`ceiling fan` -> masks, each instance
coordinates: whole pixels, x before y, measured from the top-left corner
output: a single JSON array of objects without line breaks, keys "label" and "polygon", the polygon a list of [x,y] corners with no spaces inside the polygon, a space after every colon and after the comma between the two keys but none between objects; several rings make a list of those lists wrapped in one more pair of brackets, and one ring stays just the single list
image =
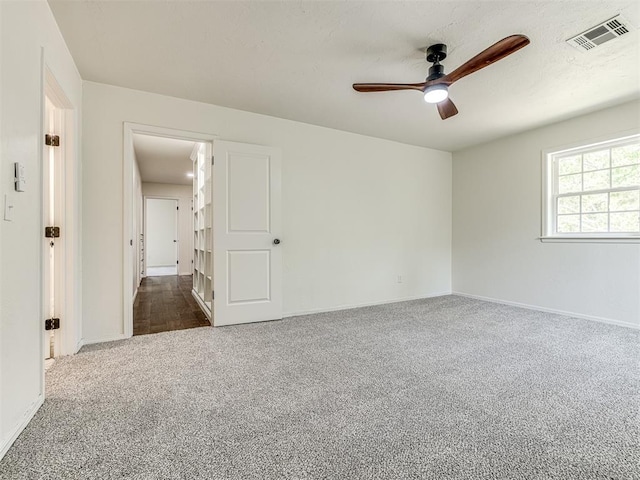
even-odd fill
[{"label": "ceiling fan", "polygon": [[430,46],[427,50],[426,60],[433,64],[429,69],[429,74],[425,82],[409,84],[372,83],[358,83],[352,85],[357,92],[376,92],[400,90],[418,90],[423,92],[425,101],[436,104],[440,115],[443,120],[455,115],[459,112],[456,107],[448,96],[448,89],[450,85],[464,77],[506,57],[529,44],[530,40],[526,36],[518,34],[506,37],[483,51],[465,63],[449,74],[444,74],[444,67],[439,63],[447,57],[447,47],[443,44],[437,44]]}]

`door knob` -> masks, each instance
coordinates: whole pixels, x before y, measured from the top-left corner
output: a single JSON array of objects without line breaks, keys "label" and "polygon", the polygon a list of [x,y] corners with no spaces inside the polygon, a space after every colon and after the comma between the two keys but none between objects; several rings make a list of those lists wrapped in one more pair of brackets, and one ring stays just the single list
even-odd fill
[{"label": "door knob", "polygon": [[279,245],[281,243],[279,239],[278,240],[277,238],[273,240],[273,244],[275,245]]}]

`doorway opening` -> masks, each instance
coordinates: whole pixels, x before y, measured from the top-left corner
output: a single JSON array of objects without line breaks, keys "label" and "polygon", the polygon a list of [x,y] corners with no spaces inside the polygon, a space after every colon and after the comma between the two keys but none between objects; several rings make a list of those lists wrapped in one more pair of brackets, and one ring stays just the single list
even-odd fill
[{"label": "doorway opening", "polygon": [[63,137],[61,121],[62,120],[61,109],[55,107],[47,91],[45,97],[45,105],[44,126],[46,134],[43,158],[43,208],[45,239],[43,259],[44,299],[43,307],[46,318],[44,337],[44,356],[47,367],[56,354],[56,348],[59,344],[59,329],[61,313],[63,306],[61,302],[61,283],[63,246],[64,238],[60,238],[61,213],[61,190],[60,186],[63,166],[63,159],[60,148],[60,138]]},{"label": "doorway opening", "polygon": [[179,257],[178,247],[179,237],[179,199],[149,197],[145,196],[144,220],[145,230],[144,238],[146,242],[143,261],[145,266],[145,277],[178,275]]},{"label": "doorway opening", "polygon": [[[123,336],[133,336],[134,303],[143,292],[139,285],[134,266],[141,270],[140,251],[145,250],[145,242],[136,223],[136,212],[142,210],[136,188],[141,188],[141,169],[136,166],[135,136],[192,141],[194,146],[190,158],[192,163],[191,216],[192,223],[190,236],[193,265],[190,269],[191,296],[197,303],[199,312],[204,312],[211,325],[220,326],[264,321],[282,318],[283,303],[282,264],[281,179],[282,151],[277,147],[254,145],[221,140],[209,135],[125,122],[124,129],[123,254]],[[145,277],[145,279],[167,279],[172,277]],[[215,163],[212,157],[215,145]]]},{"label": "doorway opening", "polygon": [[[137,335],[211,325],[211,305],[202,302],[194,285],[204,267],[198,254],[199,243],[198,228],[200,219],[191,208],[200,191],[197,158],[197,152],[211,152],[211,141],[198,141],[166,132],[134,131],[132,135],[133,159],[133,173],[132,224],[136,247],[133,252],[133,293],[132,334]],[[201,221],[212,227],[212,219],[206,220],[203,213]],[[208,271],[209,281],[212,285],[212,272]],[[208,164],[212,160],[209,153]]]},{"label": "doorway opening", "polygon": [[43,121],[41,190],[42,194],[42,315],[43,320],[42,351],[46,369],[55,357],[76,353],[81,345],[81,338],[79,321],[80,301],[78,293],[79,265],[79,232],[77,226],[79,215],[79,198],[76,149],[76,121],[74,107],[49,69],[43,65],[43,103],[42,107]]}]

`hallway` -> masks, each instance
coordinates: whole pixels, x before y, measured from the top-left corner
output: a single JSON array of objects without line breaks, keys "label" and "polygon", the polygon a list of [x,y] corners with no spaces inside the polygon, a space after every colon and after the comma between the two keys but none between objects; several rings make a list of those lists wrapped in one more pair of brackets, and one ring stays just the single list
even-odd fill
[{"label": "hallway", "polygon": [[139,335],[206,326],[210,325],[209,321],[198,305],[191,293],[192,285],[192,275],[179,276],[169,276],[147,277],[143,279],[134,304],[133,335]]}]

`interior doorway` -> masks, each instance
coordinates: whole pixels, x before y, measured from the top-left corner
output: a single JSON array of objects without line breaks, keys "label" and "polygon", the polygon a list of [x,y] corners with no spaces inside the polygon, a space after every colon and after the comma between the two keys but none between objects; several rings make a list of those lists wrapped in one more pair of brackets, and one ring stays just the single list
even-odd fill
[{"label": "interior doorway", "polygon": [[145,251],[145,277],[159,276],[178,275],[179,259],[178,255],[179,235],[178,225],[179,221],[179,199],[145,197],[145,206],[144,213],[146,246]]},{"label": "interior doorway", "polygon": [[[77,156],[77,122],[75,108],[45,63],[43,67],[42,128],[42,148],[40,185],[35,188],[41,188],[42,227],[41,234],[41,271],[42,275],[41,292],[43,328],[42,343],[42,355],[45,360],[62,355],[75,354],[81,346],[81,328],[79,319],[81,304],[79,292],[80,266],[79,248],[80,234],[78,227],[80,212],[79,170]],[[32,188],[27,183],[23,188]]]},{"label": "interior doorway", "polygon": [[[210,325],[210,310],[196,300],[193,287],[195,270],[202,270],[201,258],[197,253],[200,246],[198,232],[199,222],[206,222],[205,215],[198,217],[194,210],[194,201],[200,189],[193,158],[194,152],[209,152],[207,162],[211,164],[211,138],[198,138],[198,133],[191,138],[183,132],[172,131],[150,127],[141,127],[125,132],[126,146],[130,138],[132,150],[128,159],[125,150],[125,161],[131,160],[133,185],[131,208],[133,237],[130,246],[137,246],[131,250],[131,263],[134,267],[132,291],[132,334],[137,335]],[[207,215],[213,215],[210,207]],[[125,314],[125,332],[127,327]],[[211,225],[212,218],[207,223]]]},{"label": "interior doorway", "polygon": [[43,264],[43,307],[46,318],[43,343],[45,360],[53,359],[56,354],[56,349],[59,345],[59,333],[61,312],[63,308],[61,301],[61,290],[62,258],[64,237],[60,238],[61,212],[61,190],[60,186],[64,159],[61,154],[60,144],[63,137],[61,109],[55,107],[48,90],[45,94],[45,107],[44,122],[45,138],[43,156],[43,220],[45,236],[44,241]]},{"label": "interior doorway", "polygon": [[192,169],[192,228],[191,232],[193,261],[191,294],[213,325],[218,326],[282,319],[282,270],[281,177],[282,153],[279,148],[224,141],[208,135],[129,123],[124,123],[124,220],[123,238],[125,251],[123,276],[124,300],[123,330],[125,336],[134,335],[134,301],[138,302],[137,285],[131,283],[135,255],[134,242],[135,235],[136,157],[134,142],[136,135],[193,141],[194,147],[191,155]]}]

